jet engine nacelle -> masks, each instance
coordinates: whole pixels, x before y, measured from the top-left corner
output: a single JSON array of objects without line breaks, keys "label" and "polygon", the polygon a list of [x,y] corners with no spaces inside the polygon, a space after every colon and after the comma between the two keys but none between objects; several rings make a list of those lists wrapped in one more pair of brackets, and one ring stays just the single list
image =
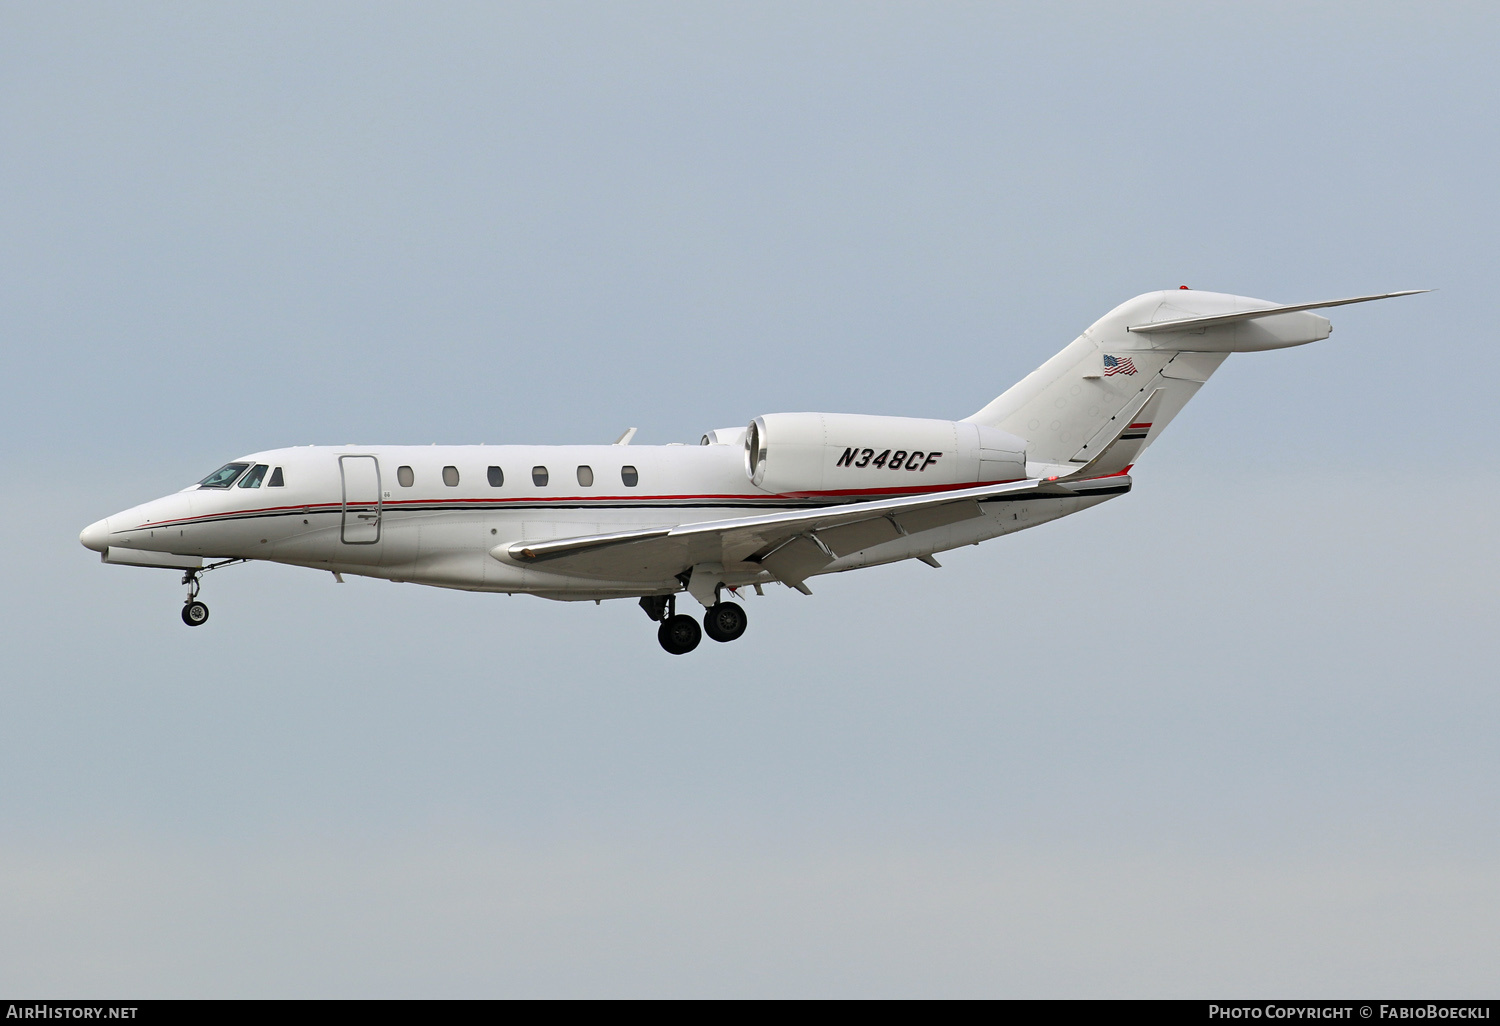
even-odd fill
[{"label": "jet engine nacelle", "polygon": [[1002,430],[966,422],[878,416],[814,413],[781,413],[755,418],[745,433],[746,469],[754,485],[776,494],[861,493],[916,492],[956,486],[1024,479],[1026,441]]}]

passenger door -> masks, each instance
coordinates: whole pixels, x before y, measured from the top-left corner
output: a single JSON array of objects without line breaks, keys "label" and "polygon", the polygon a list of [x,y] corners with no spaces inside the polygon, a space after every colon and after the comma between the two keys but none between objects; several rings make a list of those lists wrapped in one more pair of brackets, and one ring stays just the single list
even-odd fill
[{"label": "passenger door", "polygon": [[379,541],[382,510],[380,474],[377,457],[368,455],[339,456],[341,473],[343,505],[342,512],[341,539],[345,544],[372,544]]}]

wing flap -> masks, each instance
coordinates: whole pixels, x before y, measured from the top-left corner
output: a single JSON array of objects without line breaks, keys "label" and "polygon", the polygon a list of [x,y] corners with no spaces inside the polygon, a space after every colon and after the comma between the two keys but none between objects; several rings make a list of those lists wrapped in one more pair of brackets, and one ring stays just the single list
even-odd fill
[{"label": "wing flap", "polygon": [[801,585],[807,578],[833,562],[834,558],[810,536],[800,535],[789,540],[759,559],[760,564],[779,580],[794,587]]},{"label": "wing flap", "polygon": [[840,557],[900,538],[902,533],[890,517],[878,516],[869,519],[827,528],[819,532],[819,538],[831,552]]},{"label": "wing flap", "polygon": [[968,499],[939,505],[924,507],[895,514],[894,518],[909,535],[946,526],[983,515],[983,511],[975,499]]}]

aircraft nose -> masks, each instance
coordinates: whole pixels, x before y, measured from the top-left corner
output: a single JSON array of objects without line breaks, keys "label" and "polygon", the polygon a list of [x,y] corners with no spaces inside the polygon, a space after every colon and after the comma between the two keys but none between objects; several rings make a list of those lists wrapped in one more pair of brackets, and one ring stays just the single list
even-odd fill
[{"label": "aircraft nose", "polygon": [[79,536],[79,540],[84,547],[102,553],[107,549],[109,542],[110,528],[108,518],[96,522],[83,529]]}]

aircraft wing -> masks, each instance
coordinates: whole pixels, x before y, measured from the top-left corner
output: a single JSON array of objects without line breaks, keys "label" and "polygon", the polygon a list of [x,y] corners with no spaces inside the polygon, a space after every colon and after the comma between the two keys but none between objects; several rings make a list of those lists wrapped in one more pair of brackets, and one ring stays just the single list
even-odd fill
[{"label": "aircraft wing", "polygon": [[1092,480],[1028,480],[913,496],[849,503],[836,506],[617,533],[504,544],[490,551],[496,557],[562,574],[648,583],[666,581],[700,563],[754,564],[794,587],[838,558],[887,541],[984,515],[981,503],[1032,498],[1064,498],[1118,493],[1130,489],[1130,478],[1120,475]]}]

